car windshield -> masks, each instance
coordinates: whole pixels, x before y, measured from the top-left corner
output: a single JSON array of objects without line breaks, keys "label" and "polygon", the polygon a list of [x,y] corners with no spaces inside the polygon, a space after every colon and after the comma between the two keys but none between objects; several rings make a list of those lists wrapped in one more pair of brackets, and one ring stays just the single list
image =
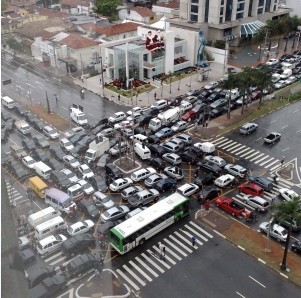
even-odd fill
[{"label": "car windshield", "polygon": [[63,207],[66,208],[70,206],[71,206],[72,202],[72,199],[70,198],[68,199],[62,203]]},{"label": "car windshield", "polygon": [[91,205],[87,207],[87,210],[90,211],[94,211],[95,210],[95,206],[93,205]]},{"label": "car windshield", "polygon": [[92,171],[88,168],[87,168],[83,170],[83,173],[86,174],[91,172]]},{"label": "car windshield", "polygon": [[71,178],[75,176],[75,174],[71,172],[66,174],[65,172],[65,175],[69,178]]},{"label": "car windshield", "polygon": [[108,197],[104,197],[104,198],[100,200],[104,203],[111,201],[110,200],[110,198]]},{"label": "car windshield", "polygon": [[78,120],[86,120],[86,117],[84,115],[80,115],[79,117],[78,115]]},{"label": "car windshield", "polygon": [[28,165],[36,164],[35,163],[35,161],[31,159],[32,160],[27,160]]}]

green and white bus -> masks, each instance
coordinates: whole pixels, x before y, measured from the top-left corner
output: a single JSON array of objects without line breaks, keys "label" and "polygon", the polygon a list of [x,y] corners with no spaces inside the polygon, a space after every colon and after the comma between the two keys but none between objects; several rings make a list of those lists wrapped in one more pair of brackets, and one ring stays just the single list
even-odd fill
[{"label": "green and white bus", "polygon": [[137,214],[111,229],[109,235],[110,243],[114,249],[118,251],[120,254],[124,254],[153,236],[159,232],[190,213],[190,202],[188,198],[178,193],[173,193],[173,194],[163,199]]}]

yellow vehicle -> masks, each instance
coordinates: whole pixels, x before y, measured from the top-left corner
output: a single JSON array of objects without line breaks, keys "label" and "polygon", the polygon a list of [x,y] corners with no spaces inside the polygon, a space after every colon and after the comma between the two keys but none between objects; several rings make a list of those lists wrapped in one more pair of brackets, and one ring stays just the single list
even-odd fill
[{"label": "yellow vehicle", "polygon": [[45,194],[48,188],[47,184],[46,184],[37,176],[35,176],[29,179],[29,186],[40,198],[44,198],[45,196]]}]

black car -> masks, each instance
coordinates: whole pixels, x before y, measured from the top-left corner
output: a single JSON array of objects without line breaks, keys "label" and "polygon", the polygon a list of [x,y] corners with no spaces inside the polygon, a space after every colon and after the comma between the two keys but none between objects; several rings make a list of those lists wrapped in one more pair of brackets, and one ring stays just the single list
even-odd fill
[{"label": "black car", "polygon": [[292,249],[294,252],[301,253],[301,241],[297,241],[299,240],[292,242]]},{"label": "black car", "polygon": [[99,211],[95,205],[89,201],[85,199],[82,199],[77,205],[78,210],[81,212],[85,213],[86,216],[93,220],[98,218],[100,214]]},{"label": "black car", "polygon": [[77,257],[68,263],[67,267],[67,271],[69,275],[69,278],[73,278],[78,275],[88,271],[91,269],[97,268],[98,265],[102,266],[103,260],[104,259],[103,255],[99,252],[96,252],[88,254],[83,254]]},{"label": "black car", "polygon": [[52,158],[46,163],[50,166],[50,167],[52,170],[56,170],[60,171],[60,170],[64,169],[64,165],[56,159]]},{"label": "black car", "polygon": [[198,163],[199,169],[200,169],[206,172],[211,173],[216,176],[219,176],[221,173],[221,168],[217,165],[211,162],[205,161],[206,162],[202,162]]},{"label": "black car", "polygon": [[160,143],[160,139],[155,135],[150,135],[148,138],[148,143],[151,144],[159,144]]},{"label": "black car", "polygon": [[7,153],[2,151],[1,154],[1,165],[6,167],[11,163],[12,159],[9,153],[8,155]]},{"label": "black car", "polygon": [[201,148],[193,146],[189,147],[188,146],[187,151],[189,151],[193,153],[193,154],[200,158],[201,157],[205,154],[204,153]]},{"label": "black car", "polygon": [[42,298],[53,297],[57,292],[61,290],[67,286],[67,280],[64,275],[60,274],[58,274],[52,277],[48,277],[45,279],[39,284],[32,289],[32,298]]},{"label": "black car", "polygon": [[265,191],[269,191],[273,190],[273,186],[272,182],[267,179],[267,178],[259,176],[247,176],[248,180],[262,187]]},{"label": "black car", "polygon": [[47,162],[49,159],[49,154],[44,151],[43,150],[38,148],[39,149],[35,148],[36,149],[32,150],[31,154],[33,159],[37,161]]},{"label": "black car", "polygon": [[152,158],[148,160],[150,165],[156,169],[157,170],[163,170],[166,166],[165,162],[160,158]]},{"label": "black car", "polygon": [[33,136],[33,140],[36,146],[39,147],[43,148],[44,149],[49,147],[50,145],[46,138],[44,136],[37,134]]},{"label": "black car", "polygon": [[202,101],[205,103],[213,103],[215,100],[225,97],[225,94],[221,93],[213,93],[206,99]]},{"label": "black car", "polygon": [[104,177],[97,175],[93,176],[95,177],[88,178],[88,181],[93,187],[96,191],[106,192],[107,190],[107,184],[105,179],[102,178]]},{"label": "black car", "polygon": [[78,143],[75,147],[70,150],[69,153],[70,154],[75,157],[77,158],[77,157],[85,152],[89,147],[89,145],[87,144],[82,144]]},{"label": "black car", "polygon": [[111,176],[112,180],[115,180],[119,178],[123,178],[123,173],[116,165],[112,163],[109,163],[105,165],[105,170],[107,178],[109,176]]},{"label": "black car", "polygon": [[26,123],[27,122],[31,124],[33,121],[38,120],[38,119],[33,113],[29,112],[27,112],[25,116]]},{"label": "black car", "polygon": [[143,115],[147,115],[152,117],[152,118],[158,115],[160,111],[159,110],[159,109],[155,107],[151,107],[147,109],[142,111],[141,114]]},{"label": "black car", "polygon": [[45,123],[38,119],[34,119],[36,120],[33,120],[31,124],[33,127],[34,128],[39,131],[43,131],[43,129],[46,125]]},{"label": "black car", "polygon": [[67,155],[65,153],[58,144],[51,144],[50,149],[49,147],[49,151],[52,156],[60,161],[63,161],[63,157]]},{"label": "black car", "polygon": [[155,118],[151,115],[142,115],[138,118],[137,119],[137,120],[141,126],[148,125],[150,122],[152,118]]},{"label": "black car", "polygon": [[79,253],[80,252],[87,249],[87,248],[91,248],[95,247],[95,239],[92,235],[88,233],[83,233],[85,234],[79,234],[71,237],[64,241],[61,245],[61,249],[62,253],[68,257],[72,257]]},{"label": "black car", "polygon": [[11,119],[11,115],[7,112],[2,109],[1,114],[1,118],[2,120],[7,121],[9,119]]},{"label": "black car", "polygon": [[72,136],[69,140],[73,145],[77,144],[78,142],[86,136],[87,136],[87,133],[84,131],[83,131],[79,132],[79,133]]},{"label": "black car", "polygon": [[50,173],[50,179],[55,185],[56,186],[65,190],[72,185],[69,179],[58,169]]},{"label": "black car", "polygon": [[173,179],[169,178],[164,178],[157,182],[153,187],[158,191],[161,193],[163,193],[172,190],[176,190],[177,181]]},{"label": "black car", "polygon": [[216,178],[215,176],[210,173],[206,174],[202,174],[200,175],[196,178],[195,179],[193,183],[197,185],[201,188],[204,186],[212,184]]},{"label": "black car", "polygon": [[55,270],[55,266],[49,265],[45,265],[47,266],[43,266],[36,268],[29,269],[27,272],[28,274],[26,278],[28,283],[29,288],[31,288],[35,286],[45,279],[53,276],[56,274]]},{"label": "black car", "polygon": [[178,155],[181,157],[182,161],[186,162],[190,164],[196,164],[198,162],[199,158],[194,154],[190,151],[185,151],[187,152],[184,152]]},{"label": "black car", "polygon": [[211,110],[210,114],[211,118],[216,118],[224,114],[225,112],[225,107],[218,107],[216,108],[212,110]]},{"label": "black car", "polygon": [[1,130],[1,141],[2,143],[6,143],[8,140],[9,132],[4,128],[2,129]]},{"label": "black car", "polygon": [[17,103],[16,103],[14,107],[13,108],[14,111],[18,114],[22,116],[26,114],[27,114],[28,110],[26,109],[21,105]]},{"label": "black car", "polygon": [[8,132],[11,132],[12,131],[14,127],[15,119],[9,119],[6,121],[5,128]]},{"label": "black car", "polygon": [[204,90],[198,95],[198,99],[201,99],[203,102],[203,100],[208,98],[212,93],[212,91],[208,90]]},{"label": "black car", "polygon": [[103,130],[109,127],[109,125],[107,124],[101,124],[97,126],[91,130],[91,133],[95,135],[96,135]]},{"label": "black car", "polygon": [[147,131],[143,128],[141,127],[137,127],[135,128],[134,129],[134,134],[141,134],[145,136],[147,135]]},{"label": "black car", "polygon": [[22,141],[22,145],[25,149],[26,150],[30,152],[31,151],[35,149],[36,147],[36,146],[33,140],[27,139],[23,139]]},{"label": "black car", "polygon": [[31,176],[31,174],[27,168],[26,168],[22,165],[17,162],[13,161],[8,165],[8,168],[9,172],[17,178],[17,180],[23,180]]},{"label": "black car", "polygon": [[198,199],[201,201],[205,201],[209,200],[209,201],[219,196],[221,192],[221,190],[217,188],[207,187],[209,186],[205,187],[198,193]]},{"label": "black car", "polygon": [[96,135],[89,135],[85,136],[82,140],[78,142],[78,144],[83,145],[88,145],[93,141],[96,139]]},{"label": "black car", "polygon": [[150,151],[156,155],[161,156],[166,153],[164,149],[164,148],[157,144],[153,144],[148,147]]},{"label": "black car", "polygon": [[104,124],[108,124],[108,118],[103,118],[105,119],[102,119],[98,121],[91,123],[93,124],[89,124],[88,123],[87,128],[91,130],[95,128],[100,125]]},{"label": "black car", "polygon": [[199,103],[195,105],[191,111],[195,113],[195,117],[199,117],[198,116],[201,112],[202,114],[205,109],[206,109],[207,105],[204,103]]}]

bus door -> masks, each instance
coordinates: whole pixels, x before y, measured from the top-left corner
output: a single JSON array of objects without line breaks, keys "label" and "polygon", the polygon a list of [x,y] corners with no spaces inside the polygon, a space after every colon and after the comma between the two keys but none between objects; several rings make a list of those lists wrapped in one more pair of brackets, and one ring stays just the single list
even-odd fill
[{"label": "bus door", "polygon": [[127,251],[129,251],[135,247],[139,245],[139,243],[136,244],[136,237],[133,235],[129,236],[126,240],[126,245],[124,246],[124,250]]}]

